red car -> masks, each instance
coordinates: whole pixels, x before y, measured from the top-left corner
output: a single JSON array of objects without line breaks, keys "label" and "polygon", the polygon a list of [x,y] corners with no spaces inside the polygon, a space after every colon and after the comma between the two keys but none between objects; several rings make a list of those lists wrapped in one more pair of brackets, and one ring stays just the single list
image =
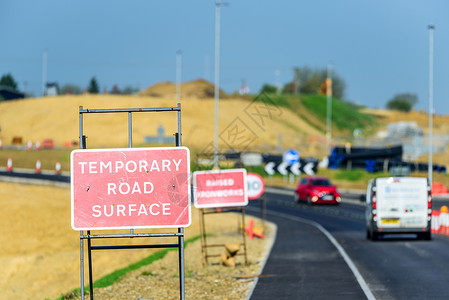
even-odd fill
[{"label": "red car", "polygon": [[326,177],[318,176],[314,176],[310,177],[305,177],[301,179],[297,187],[294,192],[294,196],[295,202],[306,201],[309,205],[313,203],[333,204],[337,204],[341,201],[341,197],[338,191],[336,186],[332,184],[330,180]]}]

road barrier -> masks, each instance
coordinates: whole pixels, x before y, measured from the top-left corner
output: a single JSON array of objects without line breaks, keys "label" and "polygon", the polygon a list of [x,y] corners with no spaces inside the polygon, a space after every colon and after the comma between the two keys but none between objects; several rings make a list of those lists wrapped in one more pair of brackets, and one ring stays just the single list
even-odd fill
[{"label": "road barrier", "polygon": [[442,206],[439,211],[437,210],[432,210],[431,232],[433,233],[440,234],[448,235],[449,237],[449,220],[448,207],[446,206]]}]

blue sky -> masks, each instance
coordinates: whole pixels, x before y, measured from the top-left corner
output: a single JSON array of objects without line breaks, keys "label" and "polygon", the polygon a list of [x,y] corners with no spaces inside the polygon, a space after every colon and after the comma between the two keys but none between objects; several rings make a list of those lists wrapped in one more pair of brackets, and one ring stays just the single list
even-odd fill
[{"label": "blue sky", "polygon": [[[449,114],[449,0],[339,0],[316,0],[310,1],[288,0],[273,1],[257,0],[230,1],[229,5],[221,9],[221,52],[220,87],[230,93],[238,89],[244,80],[256,94],[264,83],[274,84],[279,81],[283,85],[292,80],[294,67],[325,68],[331,61],[334,71],[346,81],[346,100],[375,108],[382,108],[397,93],[413,93],[418,95],[419,101],[415,108],[428,111],[429,79],[429,24],[435,25],[434,38],[434,103],[436,114]],[[204,78],[214,82],[214,45],[215,1],[209,0],[184,1],[128,0],[62,1],[58,0],[0,0],[0,24],[2,31],[0,42],[0,75],[11,73],[23,91],[26,81],[28,90],[39,96],[42,92],[42,70],[43,52],[47,50],[47,80],[58,82],[60,86],[69,83],[87,87],[92,76],[96,77],[101,88],[106,87],[109,91],[115,83],[121,88],[128,86],[146,88],[158,82],[176,80],[176,51],[182,50],[182,81]]]}]

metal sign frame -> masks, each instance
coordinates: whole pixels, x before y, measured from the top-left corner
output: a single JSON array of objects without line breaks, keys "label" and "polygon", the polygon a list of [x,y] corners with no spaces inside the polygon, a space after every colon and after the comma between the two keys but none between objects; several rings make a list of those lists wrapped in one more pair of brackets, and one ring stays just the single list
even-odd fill
[{"label": "metal sign frame", "polygon": [[238,244],[243,247],[243,251],[239,251],[239,253],[235,256],[244,256],[245,265],[248,265],[247,253],[247,249],[244,226],[245,222],[245,211],[244,207],[227,207],[219,210],[203,208],[199,209],[200,213],[199,215],[200,221],[201,248],[203,257],[203,264],[208,265],[208,257],[218,257],[222,254],[208,254],[208,248],[215,248],[219,247],[221,248],[225,247],[225,244],[207,244],[207,235],[206,228],[205,215],[212,214],[232,212],[236,213],[240,211],[240,219],[238,225],[238,230],[241,235],[242,241]]},{"label": "metal sign frame", "polygon": [[[180,299],[185,300],[185,278],[184,255],[184,228],[180,227],[177,232],[161,233],[143,233],[135,234],[132,228],[129,234],[101,234],[97,235],[91,234],[90,230],[87,230],[85,235],[84,230],[80,231],[80,257],[81,297],[84,300],[84,243],[87,239],[88,266],[89,270],[89,279],[90,299],[93,299],[92,261],[92,250],[136,249],[151,248],[178,248],[179,272],[179,277]],[[174,107],[142,108],[99,109],[84,109],[82,105],[79,108],[79,127],[80,149],[86,149],[86,138],[83,133],[83,114],[124,113],[128,113],[128,137],[129,148],[132,148],[132,114],[140,112],[177,112],[177,121],[178,131],[175,135],[176,146],[181,146],[181,104],[179,103]],[[108,245],[98,246],[92,245],[92,239],[123,238],[137,238],[139,237],[164,237],[177,238],[177,243],[166,244],[122,245]]]},{"label": "metal sign frame", "polygon": [[[219,254],[208,254],[208,248],[225,247],[225,244],[208,244],[207,240],[206,223],[205,216],[210,214],[225,213],[231,212],[236,213],[240,213],[238,220],[238,232],[241,236],[241,240],[242,240],[239,244],[243,247],[243,251],[238,253],[237,256],[244,256],[245,265],[248,265],[247,252],[247,247],[244,227],[245,225],[245,206],[227,206],[229,207],[209,208],[200,208],[199,211],[200,233],[201,241],[201,248],[203,265],[208,265],[208,257],[213,257],[222,256]],[[200,157],[210,157],[214,155],[213,153],[203,153],[197,154],[196,163],[196,168],[199,172],[201,170],[199,162]],[[243,168],[239,152],[238,167]],[[218,153],[217,156],[219,158],[225,155],[224,153]]]}]

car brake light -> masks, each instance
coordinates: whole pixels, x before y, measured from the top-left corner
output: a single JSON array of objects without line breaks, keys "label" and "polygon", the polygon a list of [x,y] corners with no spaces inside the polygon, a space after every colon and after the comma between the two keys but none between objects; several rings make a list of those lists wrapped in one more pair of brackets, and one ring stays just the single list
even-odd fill
[{"label": "car brake light", "polygon": [[372,218],[375,223],[377,220],[377,212],[376,207],[377,209],[377,203],[376,192],[373,192],[372,197]]}]

